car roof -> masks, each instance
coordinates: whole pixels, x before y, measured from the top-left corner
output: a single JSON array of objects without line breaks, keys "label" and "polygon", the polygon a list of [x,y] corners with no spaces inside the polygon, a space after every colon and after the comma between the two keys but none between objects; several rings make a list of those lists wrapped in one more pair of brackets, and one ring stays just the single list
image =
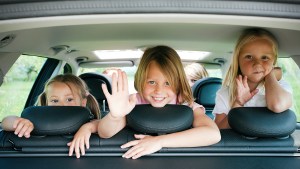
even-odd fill
[{"label": "car roof", "polygon": [[224,2],[204,1],[187,1],[183,4],[179,1],[143,1],[84,1],[74,1],[70,3],[66,1],[26,1],[2,1],[0,8],[0,35],[1,43],[0,52],[19,52],[24,54],[50,57],[65,61],[75,67],[79,65],[89,67],[92,63],[99,66],[108,65],[112,66],[116,65],[131,66],[138,64],[138,58],[129,58],[102,60],[97,57],[94,51],[99,50],[142,50],[149,46],[160,45],[168,45],[177,50],[200,51],[210,52],[207,56],[196,61],[204,63],[217,64],[229,63],[234,45],[241,31],[250,27],[262,27],[274,33],[279,42],[279,57],[296,57],[300,55],[300,49],[295,44],[300,44],[300,14],[298,1],[266,1],[253,3],[249,1],[228,1]]}]

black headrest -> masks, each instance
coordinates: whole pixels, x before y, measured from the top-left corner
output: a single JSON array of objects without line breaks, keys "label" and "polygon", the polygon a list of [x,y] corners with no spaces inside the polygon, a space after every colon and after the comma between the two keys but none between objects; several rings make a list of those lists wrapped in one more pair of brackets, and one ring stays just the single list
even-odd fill
[{"label": "black headrest", "polygon": [[104,82],[107,86],[108,91],[111,93],[111,79],[107,76],[102,74],[92,73],[84,73],[78,76],[80,77],[80,78],[85,81],[85,82],[89,88],[90,89],[90,93],[98,100],[106,100],[106,98],[102,90],[102,85]]},{"label": "black headrest", "polygon": [[213,107],[215,104],[216,93],[220,88],[222,84],[222,80],[221,78],[211,77],[208,77],[197,80],[195,83],[192,87],[192,89],[193,95],[196,100],[194,101],[204,106],[205,107]]},{"label": "black headrest", "polygon": [[234,108],[229,112],[228,117],[228,122],[232,129],[246,136],[255,137],[285,137],[291,134],[296,128],[297,120],[296,122],[296,117],[293,111],[287,110],[281,113],[275,113],[265,107],[241,107],[239,108]]},{"label": "black headrest", "polygon": [[154,107],[149,104],[143,105],[136,105],[132,112],[126,116],[128,125],[132,128],[140,132],[145,133],[169,133],[181,131],[189,128],[192,126],[193,118],[193,112],[191,108],[187,106],[181,105],[167,105],[163,107],[159,108]]},{"label": "black headrest", "polygon": [[34,107],[29,107],[23,110],[21,117],[28,119],[32,122],[34,126],[33,135],[54,135],[69,134],[74,133],[84,124],[90,120],[90,114],[91,114],[89,110],[83,107],[79,106],[32,106]]}]

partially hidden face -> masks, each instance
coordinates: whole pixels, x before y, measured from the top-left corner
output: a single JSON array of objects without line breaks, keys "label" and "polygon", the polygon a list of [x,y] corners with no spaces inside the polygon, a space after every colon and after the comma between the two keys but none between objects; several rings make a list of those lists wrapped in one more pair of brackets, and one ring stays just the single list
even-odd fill
[{"label": "partially hidden face", "polygon": [[248,78],[248,83],[258,84],[259,83],[263,80],[265,76],[269,74],[272,70],[275,59],[275,55],[272,46],[271,42],[265,39],[260,38],[255,40],[248,43],[241,49],[239,57],[239,66],[243,76],[247,76]]},{"label": "partially hidden face", "polygon": [[86,99],[81,99],[81,97],[79,95],[78,91],[76,91],[72,92],[71,88],[66,84],[61,82],[54,82],[49,85],[48,85],[46,93],[47,99],[47,105],[50,106],[81,106],[85,107],[86,105]]},{"label": "partially hidden face", "polygon": [[144,91],[142,92],[144,99],[148,101],[153,107],[163,107],[167,104],[176,104],[177,97],[175,93],[167,80],[159,68],[156,62],[151,62],[149,65],[148,70],[149,68],[148,73],[145,84],[144,85]]},{"label": "partially hidden face", "polygon": [[188,82],[191,88],[193,85],[194,85],[197,80],[198,79],[195,79],[192,77],[188,75],[186,75]]}]

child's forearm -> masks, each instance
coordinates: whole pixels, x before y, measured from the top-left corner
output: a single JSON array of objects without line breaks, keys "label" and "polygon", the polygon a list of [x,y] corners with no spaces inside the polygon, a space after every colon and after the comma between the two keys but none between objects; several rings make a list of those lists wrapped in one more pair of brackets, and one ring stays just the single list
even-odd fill
[{"label": "child's forearm", "polygon": [[97,126],[98,127],[99,120],[94,120],[92,121],[87,123],[82,126],[82,127],[86,127],[91,133],[96,133],[98,130]]},{"label": "child's forearm", "polygon": [[270,73],[270,74],[266,76],[265,81],[266,102],[268,109],[269,109],[277,113],[279,113],[291,107],[292,105],[292,97],[291,93],[290,93],[281,87],[277,80],[276,76],[272,73]]},{"label": "child's forearm", "polygon": [[228,120],[228,116],[224,113],[222,114],[220,114],[216,115],[215,120],[215,122],[219,129],[227,129],[231,128],[229,125]]},{"label": "child's forearm", "polygon": [[2,129],[6,131],[14,131],[15,129],[13,126],[14,122],[19,118],[21,117],[15,116],[8,116],[4,118],[3,119],[1,125]]},{"label": "child's forearm", "polygon": [[111,113],[108,113],[105,117],[100,120],[98,126],[98,135],[103,138],[109,138],[113,136],[121,130],[126,126],[126,118],[124,117],[116,118],[112,116],[111,117]]},{"label": "child's forearm", "polygon": [[214,144],[220,141],[221,138],[219,130],[215,128],[207,126],[199,127],[194,128],[184,131],[170,134],[157,136],[162,147],[189,147],[208,146]]}]

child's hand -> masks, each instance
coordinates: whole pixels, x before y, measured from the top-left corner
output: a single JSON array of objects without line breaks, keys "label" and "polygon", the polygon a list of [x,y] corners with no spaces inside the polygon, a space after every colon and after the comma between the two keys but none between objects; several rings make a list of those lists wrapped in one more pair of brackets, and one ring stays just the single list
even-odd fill
[{"label": "child's hand", "polygon": [[255,89],[255,90],[251,92],[249,87],[248,84],[247,80],[247,76],[244,76],[240,75],[236,78],[237,88],[237,92],[236,101],[234,102],[240,106],[242,106],[247,102],[256,94],[257,94],[258,90],[259,89]]},{"label": "child's hand", "polygon": [[125,148],[132,147],[121,157],[136,159],[144,155],[150,154],[160,150],[162,147],[159,140],[157,136],[139,135],[136,134],[134,135],[137,140],[131,141],[121,146],[121,148]]},{"label": "child's hand", "polygon": [[15,129],[14,132],[15,135],[18,135],[18,137],[23,137],[23,136],[27,138],[31,137],[30,136],[31,131],[34,129],[33,123],[30,120],[19,117],[19,118],[16,119],[13,124],[13,128]]},{"label": "child's hand", "polygon": [[76,157],[79,158],[80,158],[80,151],[82,155],[85,155],[85,146],[88,150],[90,146],[89,144],[89,140],[91,135],[91,131],[87,124],[85,124],[78,130],[74,137],[72,141],[67,144],[70,148],[69,149],[69,156],[72,156],[74,151],[75,151]]},{"label": "child's hand", "polygon": [[128,86],[128,82],[126,73],[120,70],[118,70],[118,76],[114,73],[112,77],[112,94],[109,93],[105,84],[102,84],[102,88],[108,102],[110,110],[110,114],[111,114],[113,118],[120,118],[126,116],[134,108],[136,103],[136,98],[133,94],[130,98],[129,95]]}]

